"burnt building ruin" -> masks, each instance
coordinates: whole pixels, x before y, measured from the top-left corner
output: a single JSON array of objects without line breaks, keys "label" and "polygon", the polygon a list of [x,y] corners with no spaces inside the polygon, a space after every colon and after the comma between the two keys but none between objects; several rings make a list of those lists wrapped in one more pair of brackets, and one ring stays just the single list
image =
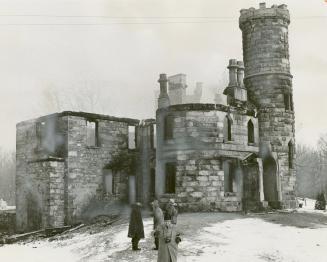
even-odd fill
[{"label": "burnt building ruin", "polygon": [[62,112],[17,124],[17,204],[17,228],[22,231],[45,227],[71,224],[79,220],[83,211],[94,198],[109,201],[140,202],[147,203],[156,197],[163,202],[170,198],[174,198],[182,211],[204,211],[217,210],[226,211],[255,210],[269,206],[273,208],[295,208],[295,149],[294,110],[289,59],[288,32],[290,17],[286,5],[273,5],[270,9],[261,3],[259,9],[242,9],[239,24],[243,37],[243,61],[232,59],[228,63],[229,83],[223,92],[227,97],[227,105],[199,103],[202,90],[200,84],[191,98],[186,95],[186,80],[183,74],[168,77],[162,73],[159,78],[160,89],[156,119],[140,120],[77,112]]}]

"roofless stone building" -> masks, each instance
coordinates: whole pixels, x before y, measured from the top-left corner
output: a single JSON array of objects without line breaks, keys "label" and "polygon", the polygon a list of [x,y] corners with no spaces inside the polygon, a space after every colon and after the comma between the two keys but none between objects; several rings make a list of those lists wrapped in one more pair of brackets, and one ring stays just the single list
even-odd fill
[{"label": "roofless stone building", "polygon": [[292,92],[292,76],[290,72],[288,36],[289,13],[285,5],[267,7],[260,3],[260,9],[242,9],[239,24],[243,37],[243,61],[232,59],[228,63],[229,83],[223,92],[227,97],[227,105],[213,104],[189,103],[198,100],[202,90],[200,85],[191,97],[186,95],[186,76],[182,74],[169,77],[162,73],[159,79],[160,89],[156,119],[141,120],[69,111],[42,117],[17,124],[17,163],[16,184],[17,228],[21,231],[72,224],[80,220],[85,209],[96,199],[114,202],[130,203],[137,200],[146,204],[155,197],[163,202],[174,197],[181,211],[239,211],[243,209],[254,210],[269,206],[273,208],[294,208],[296,204],[295,197],[295,161],[294,110]]}]

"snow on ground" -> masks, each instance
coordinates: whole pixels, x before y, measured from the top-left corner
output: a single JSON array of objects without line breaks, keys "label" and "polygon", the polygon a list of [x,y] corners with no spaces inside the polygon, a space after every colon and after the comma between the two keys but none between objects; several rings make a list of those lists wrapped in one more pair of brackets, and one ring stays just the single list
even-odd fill
[{"label": "snow on ground", "polygon": [[17,208],[14,206],[8,206],[6,201],[5,201],[2,199],[0,199],[0,210],[8,211],[9,210],[14,210]]},{"label": "snow on ground", "polygon": [[297,211],[299,212],[314,213],[327,215],[327,211],[325,210],[315,210],[315,204],[316,200],[308,198],[298,198],[298,202],[301,203],[302,203],[302,208],[299,208]]},{"label": "snow on ground", "polygon": [[[309,261],[320,262],[326,262],[327,238],[327,216],[315,213],[308,207],[305,213],[261,215],[244,216],[239,214],[221,213],[196,213],[181,214],[178,218],[178,226],[183,235],[183,240],[179,247],[179,262],[208,262],[212,261],[239,262],[254,262],[258,261],[279,262],[305,262]],[[128,224],[123,224],[104,228],[102,232],[95,233],[89,231],[71,233],[69,238],[51,241],[45,240],[24,244],[3,245],[0,249],[0,261],[8,261],[12,262],[19,261],[65,262],[98,261],[145,262],[156,261],[157,251],[152,250],[153,246],[152,229],[152,219],[146,218],[144,222],[146,237],[140,243],[141,251],[132,251],[130,240],[127,236]],[[304,223],[297,223],[302,219]],[[315,223],[314,228],[311,223]]]},{"label": "snow on ground", "polygon": [[226,221],[222,223],[217,223],[203,229],[202,233],[196,237],[195,241],[191,239],[186,239],[180,246],[182,252],[185,250],[194,250],[196,254],[186,257],[185,261],[249,261],[253,262],[258,261],[301,261],[305,262],[310,261],[320,262],[326,261],[327,235],[327,228],[319,229],[301,229],[293,227],[283,226],[269,223],[257,218],[246,218]]}]

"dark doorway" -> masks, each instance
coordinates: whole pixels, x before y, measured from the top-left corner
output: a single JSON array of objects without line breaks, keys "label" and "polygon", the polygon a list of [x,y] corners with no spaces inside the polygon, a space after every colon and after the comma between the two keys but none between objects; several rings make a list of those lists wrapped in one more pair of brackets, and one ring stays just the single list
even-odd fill
[{"label": "dark doorway", "polygon": [[151,197],[154,197],[155,195],[155,170],[156,169],[152,168],[150,170],[150,193]]},{"label": "dark doorway", "polygon": [[36,196],[35,196],[31,193],[27,195],[27,226],[29,231],[33,231],[42,228],[42,212],[36,200]]},{"label": "dark doorway", "polygon": [[277,165],[275,160],[273,157],[269,157],[263,161],[263,174],[264,194],[265,200],[269,202],[276,202],[278,201],[277,180]]}]

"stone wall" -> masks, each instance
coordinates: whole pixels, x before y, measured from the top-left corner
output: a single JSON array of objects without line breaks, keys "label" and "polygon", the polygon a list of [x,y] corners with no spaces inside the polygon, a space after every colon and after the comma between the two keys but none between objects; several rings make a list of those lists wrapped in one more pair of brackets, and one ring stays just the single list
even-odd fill
[{"label": "stone wall", "polygon": [[154,182],[155,166],[155,131],[154,133],[155,119],[147,119],[149,120],[142,121],[138,128],[137,137],[138,166],[136,176],[137,174],[136,184],[137,182],[137,200],[145,205],[152,201],[154,197]]},{"label": "stone wall", "polygon": [[[260,140],[261,156],[264,160],[270,157],[274,158],[278,171],[276,176],[276,180],[278,195],[274,201],[282,201],[283,207],[295,207],[295,168],[291,165],[295,160],[295,148],[290,161],[289,158],[289,143],[295,146],[295,130],[294,109],[292,95],[292,76],[290,72],[289,54],[288,27],[290,20],[289,14],[286,5],[274,6],[266,9],[265,4],[261,4],[259,9],[252,8],[245,10],[241,10],[240,25],[243,35],[243,55],[245,67],[245,85],[248,91],[249,100],[257,107],[258,111],[259,132]],[[289,102],[285,103],[285,99],[289,99]],[[264,167],[264,169],[269,169],[269,167]],[[264,161],[265,164],[270,161]]]},{"label": "stone wall", "polygon": [[[64,117],[68,123],[68,140],[66,164],[67,168],[67,215],[66,219],[68,224],[78,221],[90,202],[95,198],[102,199],[104,192],[103,173],[105,168],[110,162],[113,155],[118,154],[123,150],[128,151],[128,129],[129,123],[121,121],[98,118],[95,116],[73,116],[69,115]],[[96,121],[98,126],[98,145],[94,146],[87,146],[86,120]],[[127,201],[128,175],[123,173],[119,173],[121,177],[118,179],[123,182],[118,193],[120,200]],[[117,200],[117,196],[113,195],[111,198],[113,200]],[[131,125],[139,122],[135,120],[130,122]],[[106,200],[110,200],[109,195]]]},{"label": "stone wall", "polygon": [[[128,200],[128,175],[120,172],[114,175],[113,182],[117,189],[112,195],[105,195],[104,188],[104,170],[111,160],[112,156],[128,150],[128,125],[138,125],[138,120],[77,112],[64,112],[22,122],[17,125],[17,143],[16,184],[17,230],[22,231],[32,230],[44,227],[55,227],[73,223],[80,220],[83,212],[92,200],[106,198],[107,201]],[[95,146],[88,146],[87,141],[87,132],[86,121],[92,121],[97,123],[96,134],[98,142]]]},{"label": "stone wall", "polygon": [[15,224],[16,214],[15,210],[0,210],[0,232],[7,232],[11,233],[15,231]]},{"label": "stone wall", "polygon": [[[157,138],[156,171],[156,194],[163,202],[172,197],[175,198],[179,205],[184,210],[215,210],[234,211],[241,210],[242,206],[241,204],[243,192],[243,181],[241,160],[250,154],[259,152],[257,144],[259,140],[257,119],[246,112],[235,108],[218,105],[204,104],[189,104],[187,105],[177,105],[157,110]],[[237,188],[231,194],[227,194],[224,189],[224,172],[223,165],[224,161],[232,161],[235,165],[235,183]],[[166,163],[174,163],[176,166],[176,190],[175,194],[165,194]],[[226,142],[224,122],[227,115],[232,119],[232,140]],[[255,131],[255,144],[248,144],[247,124],[250,119],[253,122]],[[172,139],[165,139],[165,119],[168,115],[172,120]]]},{"label": "stone wall", "polygon": [[[25,121],[17,124],[16,143],[16,212],[17,210],[16,226],[18,231],[34,230],[43,227],[51,226],[54,223],[62,223],[49,220],[49,211],[53,201],[50,201],[50,174],[56,174],[62,178],[64,175],[64,169],[63,158],[60,157],[63,152],[62,147],[64,147],[64,133],[58,132],[60,120],[56,114],[44,118],[40,118],[33,120]],[[58,216],[58,220],[62,219],[62,215],[59,211]],[[53,187],[57,181],[51,180],[54,184],[51,185]],[[52,141],[50,138],[51,134],[53,137]],[[58,184],[62,183],[58,181]]]}]

